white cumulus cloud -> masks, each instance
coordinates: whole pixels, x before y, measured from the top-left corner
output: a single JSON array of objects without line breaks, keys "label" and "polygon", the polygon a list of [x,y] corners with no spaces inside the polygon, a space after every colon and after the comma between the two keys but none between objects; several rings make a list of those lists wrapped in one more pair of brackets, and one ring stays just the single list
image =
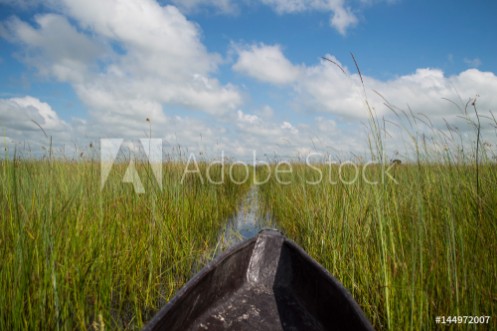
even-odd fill
[{"label": "white cumulus cloud", "polygon": [[36,98],[29,96],[5,99],[0,99],[0,125],[1,125],[13,130],[39,130],[38,125],[48,131],[60,131],[67,128],[67,124],[59,118],[56,112],[52,109],[50,105]]},{"label": "white cumulus cloud", "polygon": [[277,12],[281,14],[302,12],[307,11],[313,11],[330,12],[330,25],[336,29],[340,34],[345,35],[348,29],[354,26],[358,23],[358,19],[350,7],[346,5],[347,1],[345,0],[261,0],[261,2],[273,8]]},{"label": "white cumulus cloud", "polygon": [[290,123],[286,121],[284,121],[280,127],[280,128],[284,130],[288,130],[290,132],[294,134],[297,134],[299,132],[297,128],[296,128]]},{"label": "white cumulus cloud", "polygon": [[[243,9],[241,5],[252,5],[260,3],[270,8],[280,15],[316,11],[330,14],[330,26],[337,30],[340,34],[345,35],[350,28],[358,24],[359,21],[352,7],[358,10],[365,6],[370,6],[379,1],[361,0],[360,2],[348,0],[252,0],[243,2],[232,0],[170,0],[170,2],[176,6],[183,12],[188,14],[207,9],[214,9],[217,13],[228,14],[237,14]],[[397,0],[387,0],[387,2],[394,2]]]},{"label": "white cumulus cloud", "polygon": [[27,53],[24,60],[38,69],[42,74],[51,75],[62,81],[81,82],[87,74],[89,68],[99,56],[102,56],[104,49],[102,45],[79,32],[68,22],[67,18],[57,14],[46,14],[35,16],[36,28],[16,17],[12,17],[2,24],[1,27],[5,32],[7,38],[12,41],[20,43],[26,47]]},{"label": "white cumulus cloud", "polygon": [[217,115],[235,112],[242,102],[242,98],[236,87],[229,84],[223,85],[214,76],[221,58],[218,54],[208,52],[201,41],[201,32],[198,26],[190,21],[174,6],[161,6],[154,0],[105,1],[89,0],[55,0],[49,3],[60,14],[43,14],[36,16],[34,26],[18,18],[11,19],[5,23],[3,29],[9,32],[10,39],[19,43],[30,51],[26,62],[38,68],[40,72],[52,75],[71,84],[80,98],[90,109],[94,117],[100,119],[114,119],[110,124],[114,124],[126,115],[133,119],[153,117],[158,121],[163,120],[162,109],[169,105],[184,107]]},{"label": "white cumulus cloud", "polygon": [[[341,127],[351,131],[346,137],[349,141],[352,136],[368,130],[367,125],[371,112],[380,119],[384,118],[390,123],[397,123],[389,128],[388,137],[392,138],[392,148],[402,149],[402,142],[412,139],[399,128],[407,126],[414,132],[433,137],[453,136],[454,132],[447,132],[453,130],[466,141],[471,142],[476,118],[470,102],[477,97],[477,108],[480,115],[485,119],[483,131],[485,138],[495,142],[495,135],[491,128],[496,123],[492,121],[497,103],[497,76],[491,72],[484,72],[477,69],[469,69],[453,75],[446,75],[442,70],[434,68],[421,68],[409,74],[396,77],[386,81],[376,79],[362,74],[363,86],[360,75],[351,71],[332,55],[326,56],[337,65],[324,60],[314,65],[298,67],[298,79],[287,79],[286,84],[295,97],[289,101],[289,107],[308,114],[318,114],[316,125],[321,137],[329,134],[324,127],[332,131],[338,130],[337,118]],[[262,81],[277,82],[274,78],[269,79],[266,74],[249,68],[259,68],[264,61],[253,55],[251,65],[246,67],[246,75],[257,78]],[[279,125],[272,123],[272,132],[308,134],[312,136],[311,132],[301,125],[294,126],[288,122]],[[254,134],[270,136],[265,126],[251,129]],[[284,63],[291,68],[297,68],[278,51],[278,63]],[[280,49],[276,46],[264,45],[264,49]],[[321,114],[332,117],[331,121],[323,118]],[[257,53],[258,48],[253,46],[253,53]],[[403,115],[410,116],[410,122]],[[250,130],[245,124],[243,130]]]},{"label": "white cumulus cloud", "polygon": [[350,118],[368,118],[369,114],[366,104],[366,99],[374,109],[376,115],[381,116],[393,113],[388,108],[393,106],[406,111],[410,109],[414,112],[438,117],[441,121],[443,117],[454,118],[461,115],[461,111],[454,103],[463,107],[467,101],[479,95],[479,107],[481,111],[487,113],[494,108],[497,103],[497,96],[493,91],[497,91],[497,76],[493,73],[470,69],[456,75],[446,76],[442,70],[431,68],[418,69],[413,73],[397,77],[387,81],[383,81],[363,75],[365,90],[364,90],[358,74],[352,73],[335,58],[328,56],[345,70],[345,75],[342,70],[328,61],[324,61],[314,66],[304,67],[302,77],[292,85],[297,95],[295,101],[304,109],[316,112],[323,112]]},{"label": "white cumulus cloud", "polygon": [[184,12],[187,13],[195,12],[202,8],[213,8],[220,13],[225,14],[232,14],[237,13],[239,9],[235,1],[229,0],[172,0],[170,1]]},{"label": "white cumulus cloud", "polygon": [[238,121],[252,124],[257,122],[261,120],[255,115],[252,115],[243,113],[243,111],[239,110],[237,112],[238,117]]},{"label": "white cumulus cloud", "polygon": [[[71,138],[71,126],[60,118],[50,105],[32,96],[25,96],[16,98],[0,99],[0,138],[0,146],[5,145],[12,153],[14,146],[21,155],[30,156],[25,153],[38,153],[41,147],[47,150],[51,147],[55,148],[63,143],[68,143]],[[51,136],[52,140],[49,140]]]},{"label": "white cumulus cloud", "polygon": [[258,80],[275,84],[286,84],[294,82],[297,78],[300,71],[298,67],[293,65],[283,54],[280,45],[273,45],[256,44],[245,47],[237,46],[234,48],[238,54],[238,61],[233,65],[233,69],[238,72],[243,73]]}]

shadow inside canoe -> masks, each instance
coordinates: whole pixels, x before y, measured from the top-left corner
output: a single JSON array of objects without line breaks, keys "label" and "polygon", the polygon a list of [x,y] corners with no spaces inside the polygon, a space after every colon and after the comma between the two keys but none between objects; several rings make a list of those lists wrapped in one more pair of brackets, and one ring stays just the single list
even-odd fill
[{"label": "shadow inside canoe", "polygon": [[282,330],[372,330],[372,327],[355,301],[347,290],[321,266],[313,260],[299,247],[292,243],[285,241],[282,245],[275,276],[273,290]]}]

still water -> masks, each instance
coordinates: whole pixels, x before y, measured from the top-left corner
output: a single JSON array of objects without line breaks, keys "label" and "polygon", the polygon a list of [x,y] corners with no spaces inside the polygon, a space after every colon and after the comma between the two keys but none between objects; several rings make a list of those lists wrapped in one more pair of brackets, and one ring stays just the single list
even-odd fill
[{"label": "still water", "polygon": [[257,235],[260,230],[264,228],[271,228],[275,227],[271,220],[269,213],[263,214],[259,204],[259,194],[258,187],[254,185],[251,188],[240,204],[236,213],[228,222],[226,227],[220,233],[216,251],[218,254],[235,244]]}]

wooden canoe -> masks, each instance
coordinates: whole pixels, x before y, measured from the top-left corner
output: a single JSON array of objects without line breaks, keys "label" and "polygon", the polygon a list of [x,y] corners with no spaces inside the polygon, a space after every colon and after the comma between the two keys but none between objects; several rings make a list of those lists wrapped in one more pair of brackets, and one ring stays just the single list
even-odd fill
[{"label": "wooden canoe", "polygon": [[274,230],[263,230],[256,237],[249,239],[234,247],[200,271],[180,290],[177,295],[154,316],[143,330],[166,330],[170,331],[199,330],[273,330],[373,330],[371,324],[350,294],[340,283],[296,244]]}]

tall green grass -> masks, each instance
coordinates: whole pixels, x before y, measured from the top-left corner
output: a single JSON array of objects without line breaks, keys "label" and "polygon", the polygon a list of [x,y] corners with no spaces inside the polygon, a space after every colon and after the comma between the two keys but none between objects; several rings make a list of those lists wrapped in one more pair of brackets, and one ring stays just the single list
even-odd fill
[{"label": "tall green grass", "polygon": [[[369,104],[359,68],[352,54],[361,82],[364,94],[365,107],[369,114],[369,133],[370,159],[377,163],[366,166],[365,161],[353,160],[357,167],[350,165],[307,164],[300,162],[291,164],[292,172],[279,179],[273,175],[268,183],[261,186],[261,199],[285,234],[294,240],[344,284],[350,290],[377,330],[430,330],[449,325],[436,325],[435,316],[491,316],[489,325],[468,324],[452,326],[458,329],[497,329],[497,323],[497,174],[495,155],[488,150],[493,146],[481,140],[482,126],[475,99],[469,100],[465,107],[460,107],[460,116],[474,131],[473,143],[467,142],[467,135],[446,123],[446,127],[441,129],[433,124],[428,117],[399,109],[383,99],[393,114],[387,120],[378,118],[373,107]],[[388,139],[386,121],[402,130],[408,139],[404,155],[410,156],[410,162],[393,166],[386,159],[385,145]],[[493,116],[486,118],[494,128],[497,123]],[[266,179],[268,169],[258,175]],[[269,171],[276,172],[275,164]],[[334,61],[325,59],[338,66]]]},{"label": "tall green grass", "polygon": [[[382,330],[429,330],[435,328],[435,315],[491,315],[494,320],[497,313],[497,260],[494,255],[497,250],[497,166],[488,164],[481,168],[481,194],[482,214],[478,212],[473,166],[451,166],[444,164],[417,164],[397,166],[390,171],[398,184],[391,180],[375,185],[368,184],[361,178],[352,184],[343,184],[355,176],[355,169],[342,167],[343,181],[333,184],[323,180],[319,185],[310,185],[306,182],[318,180],[317,172],[304,165],[294,165],[290,185],[282,185],[274,179],[260,188],[265,202],[285,234],[297,242],[345,285],[363,308],[376,328]],[[338,167],[321,167],[324,177],[338,178]],[[381,179],[381,166],[367,168],[370,179]]]},{"label": "tall green grass", "polygon": [[[100,163],[92,161],[73,162],[49,159],[35,160],[5,157],[0,164],[0,330],[38,329],[48,330],[65,329],[138,329],[192,276],[192,270],[198,266],[213,249],[220,230],[228,217],[233,214],[240,199],[249,187],[230,183],[228,175],[223,185],[211,185],[201,181],[199,176],[191,173],[181,181],[185,167],[185,162],[168,162],[163,165],[163,189],[159,188],[148,166],[137,162],[137,168],[145,188],[146,194],[136,194],[131,184],[121,183],[127,164],[116,164],[104,187],[100,189]],[[212,167],[211,176],[219,179],[222,169]],[[200,163],[199,168],[205,180],[206,163]]]},{"label": "tall green grass", "polygon": [[[302,163],[292,164],[292,173],[286,174],[285,185],[274,176],[261,189],[264,203],[284,232],[298,243],[342,282],[352,293],[378,330],[428,330],[436,328],[435,316],[491,316],[491,325],[496,328],[497,304],[497,215],[497,166],[485,151],[457,144],[457,138],[448,138],[432,127],[432,135],[443,139],[428,143],[423,138],[420,143],[417,134],[410,134],[415,150],[406,152],[414,156],[410,163],[390,166],[385,159],[384,145],[386,136],[371,108],[367,105],[370,112],[370,135],[371,159],[378,161],[374,166],[359,162],[355,165],[310,165]],[[476,144],[480,143],[480,125],[478,121]],[[464,325],[464,327],[478,329],[479,325]],[[416,118],[407,115],[409,121],[415,122]]]}]

